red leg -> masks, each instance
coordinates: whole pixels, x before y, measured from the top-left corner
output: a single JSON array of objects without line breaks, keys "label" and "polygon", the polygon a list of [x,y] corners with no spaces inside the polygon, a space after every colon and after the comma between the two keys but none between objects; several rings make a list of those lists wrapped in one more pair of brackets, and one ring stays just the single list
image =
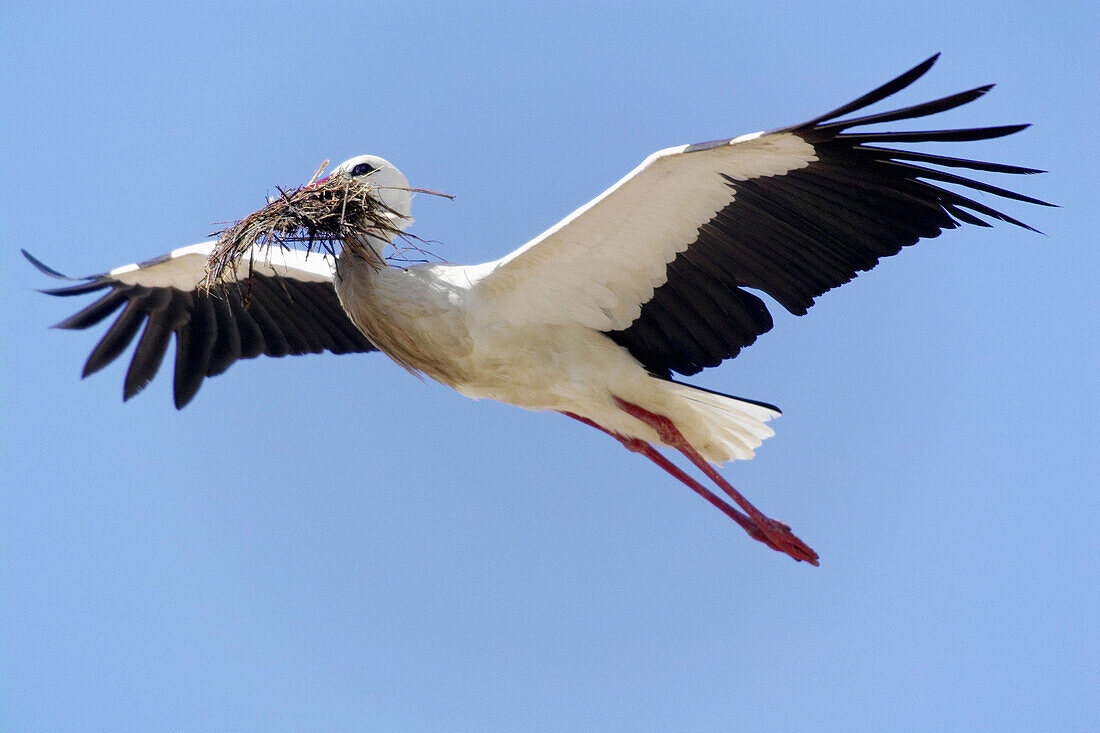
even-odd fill
[{"label": "red leg", "polygon": [[632,452],[639,453],[652,461],[693,490],[740,525],[751,537],[767,545],[773,549],[781,551],[751,519],[735,509],[692,478],[646,442],[639,439],[631,439],[609,430],[591,420],[570,412],[561,413],[612,436]]},{"label": "red leg", "polygon": [[656,430],[662,442],[678,450],[717,484],[748,516],[752,521],[768,538],[773,546],[797,560],[803,560],[817,566],[818,554],[791,532],[787,525],[769,518],[757,509],[716,471],[684,437],[669,418],[652,413],[637,405],[615,397],[616,404],[626,412]]}]

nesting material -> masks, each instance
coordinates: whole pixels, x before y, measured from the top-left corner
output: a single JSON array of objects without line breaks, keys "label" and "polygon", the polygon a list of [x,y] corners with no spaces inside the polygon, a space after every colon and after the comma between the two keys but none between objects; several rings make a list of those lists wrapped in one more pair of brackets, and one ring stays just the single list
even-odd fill
[{"label": "nesting material", "polygon": [[[400,219],[399,215],[383,203],[377,193],[378,187],[371,184],[369,177],[351,177],[339,173],[292,190],[278,189],[279,195],[269,199],[268,205],[212,235],[218,237],[217,245],[209,258],[201,287],[208,289],[219,283],[246,278],[251,269],[250,262],[243,274],[240,268],[245,255],[253,256],[255,245],[288,248],[297,244],[309,252],[324,251],[335,256],[337,245],[350,249],[365,257],[369,256],[361,241],[366,234],[388,237],[402,233],[396,224]],[[314,178],[324,169],[324,164]]]}]

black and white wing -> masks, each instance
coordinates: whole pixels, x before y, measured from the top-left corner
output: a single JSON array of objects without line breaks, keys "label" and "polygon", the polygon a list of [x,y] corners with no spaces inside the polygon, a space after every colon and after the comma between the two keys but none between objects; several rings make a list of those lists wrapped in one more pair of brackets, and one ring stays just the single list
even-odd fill
[{"label": "black and white wing", "polygon": [[1036,204],[1045,202],[945,171],[943,167],[1012,174],[1039,173],[1033,169],[893,148],[888,144],[985,140],[1017,132],[1027,125],[913,132],[846,132],[866,125],[918,118],[952,109],[981,97],[992,85],[894,111],[837,121],[910,85],[933,65],[936,55],[896,79],[846,105],[803,124],[762,133],[667,149],[653,154],[622,180],[531,242],[498,261],[470,268],[487,308],[486,318],[517,322],[579,323],[607,333],[657,376],[688,375],[732,357],[773,326],[766,304],[745,288],[765,292],[793,314],[804,314],[817,296],[844,283],[906,246],[964,223],[991,226],[982,216],[1027,228],[1022,222],[941,184]]},{"label": "black and white wing", "polygon": [[176,339],[174,402],[180,409],[195,396],[204,378],[222,373],[238,359],[329,351],[337,354],[372,351],[374,347],[351,322],[340,305],[332,283],[332,258],[293,250],[259,248],[243,257],[237,280],[219,284],[207,291],[199,289],[214,241],[181,248],[161,257],[85,278],[67,278],[23,251],[32,264],[51,277],[80,282],[73,285],[42,291],[51,295],[72,296],[107,290],[100,299],[55,326],[62,329],[86,329],[120,312],[84,365],[84,377],[99,370],[118,357],[142,330],[124,381],[124,400],[141,391],[157,373],[173,334]]}]

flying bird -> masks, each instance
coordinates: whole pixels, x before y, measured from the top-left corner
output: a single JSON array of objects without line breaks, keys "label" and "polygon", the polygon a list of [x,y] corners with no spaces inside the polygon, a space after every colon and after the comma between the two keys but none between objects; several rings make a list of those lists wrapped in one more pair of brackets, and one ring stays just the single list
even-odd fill
[{"label": "flying bird", "polygon": [[[404,175],[384,158],[364,154],[339,165],[331,175],[370,183],[395,226],[375,229],[329,254],[256,243],[229,282],[204,282],[215,241],[192,245],[151,260],[85,278],[68,278],[24,253],[45,274],[77,283],[44,291],[61,297],[106,291],[99,300],[58,324],[59,329],[85,329],[119,313],[85,363],[85,377],[116,359],[142,330],[124,380],[124,400],[142,390],[156,374],[172,336],[176,339],[174,401],[180,409],[195,396],[204,378],[219,375],[239,359],[330,351],[337,354],[379,350],[410,372],[428,376],[472,398],[490,398],[535,411],[556,411],[609,434],[630,450],[644,455],[736,521],[751,537],[798,560],[818,565],[818,555],[783,524],[758,511],[714,467],[748,457],[773,432],[766,423],[781,413],[772,405],[694,387],[677,380],[734,357],[773,324],[759,291],[800,316],[823,294],[915,242],[963,224],[991,226],[987,219],[1031,227],[958,191],[966,189],[1033,204],[1051,205],[944,169],[1027,175],[1041,170],[898,148],[894,144],[977,141],[1013,134],[1028,125],[921,131],[863,131],[866,126],[924,117],[964,105],[987,93],[992,84],[902,109],[841,119],[909,86],[932,66],[938,55],[854,101],[799,125],[656,151],[613,186],[534,239],[498,260],[471,266],[437,263],[400,266],[385,258],[396,232],[410,225],[412,192]],[[656,445],[679,451],[733,501],[728,503],[657,450]]]}]

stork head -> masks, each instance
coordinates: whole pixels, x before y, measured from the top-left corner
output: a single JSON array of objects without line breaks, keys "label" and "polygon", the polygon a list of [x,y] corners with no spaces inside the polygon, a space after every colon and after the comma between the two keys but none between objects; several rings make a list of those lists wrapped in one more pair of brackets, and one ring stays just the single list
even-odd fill
[{"label": "stork head", "polygon": [[331,175],[341,175],[363,179],[368,184],[377,187],[374,195],[400,216],[393,223],[402,229],[412,223],[411,208],[412,196],[407,178],[398,169],[385,159],[372,155],[359,155],[342,163],[334,169]]}]

